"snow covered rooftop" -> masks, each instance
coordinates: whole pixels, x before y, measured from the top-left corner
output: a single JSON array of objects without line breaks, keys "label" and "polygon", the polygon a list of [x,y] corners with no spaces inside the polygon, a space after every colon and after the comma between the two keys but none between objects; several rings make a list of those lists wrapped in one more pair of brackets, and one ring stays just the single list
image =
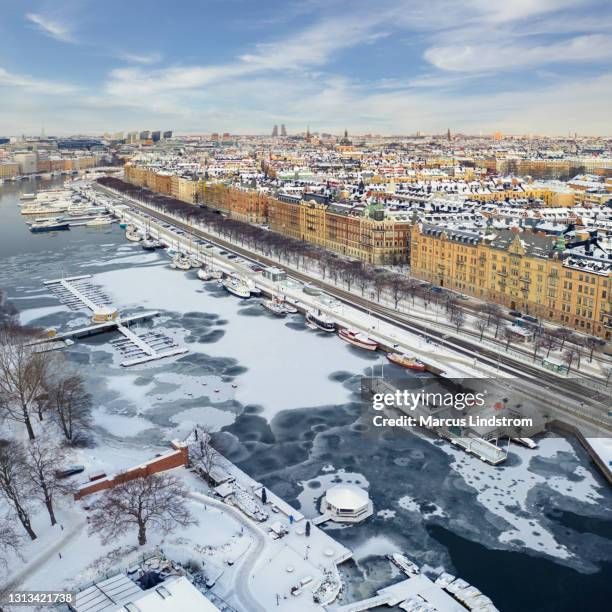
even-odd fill
[{"label": "snow covered rooftop", "polygon": [[121,610],[126,610],[132,612],[161,612],[182,610],[186,611],[215,612],[219,609],[213,604],[183,576],[169,578],[152,589],[146,590],[142,589],[126,575],[120,573],[104,581],[95,584],[76,594],[76,602],[72,607],[77,612],[96,612],[100,611],[113,612]]}]

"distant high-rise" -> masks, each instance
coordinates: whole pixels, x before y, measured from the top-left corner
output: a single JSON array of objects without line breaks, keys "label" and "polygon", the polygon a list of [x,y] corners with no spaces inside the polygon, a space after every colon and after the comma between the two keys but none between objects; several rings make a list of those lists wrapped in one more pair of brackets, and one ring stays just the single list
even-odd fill
[{"label": "distant high-rise", "polygon": [[151,138],[153,142],[157,142],[160,140],[161,136],[161,132],[159,131],[153,131],[151,134]]},{"label": "distant high-rise", "polygon": [[447,140],[450,142],[452,139],[451,131],[449,127],[447,130]]},{"label": "distant high-rise", "polygon": [[282,138],[287,136],[287,132],[286,129],[285,124],[281,124],[280,134]]},{"label": "distant high-rise", "polygon": [[140,132],[139,137],[141,141],[145,141],[149,139],[150,131],[146,130]]},{"label": "distant high-rise", "polygon": [[278,125],[275,124],[272,131],[272,137],[274,138],[278,137]]},{"label": "distant high-rise", "polygon": [[168,130],[163,132],[163,138],[164,140],[172,138],[173,132],[172,130]]}]

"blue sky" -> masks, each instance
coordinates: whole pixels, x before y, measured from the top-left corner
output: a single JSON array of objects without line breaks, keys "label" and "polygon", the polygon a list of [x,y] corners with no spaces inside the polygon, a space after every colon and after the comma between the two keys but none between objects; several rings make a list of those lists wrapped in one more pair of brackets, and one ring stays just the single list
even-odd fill
[{"label": "blue sky", "polygon": [[45,133],[61,134],[146,129],[173,129],[177,132],[269,133],[274,123],[285,123],[290,133],[310,128],[318,131],[391,134],[445,131],[566,134],[570,132],[610,135],[610,111],[612,96],[612,2],[608,0],[178,0],[165,2],[137,0],[4,0],[0,28],[0,134]]}]

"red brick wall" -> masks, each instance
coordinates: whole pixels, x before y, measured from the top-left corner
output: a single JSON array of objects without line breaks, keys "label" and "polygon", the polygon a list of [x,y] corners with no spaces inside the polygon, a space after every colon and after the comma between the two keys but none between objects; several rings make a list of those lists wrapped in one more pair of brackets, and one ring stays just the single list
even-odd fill
[{"label": "red brick wall", "polygon": [[74,495],[74,499],[78,500],[90,494],[111,488],[137,478],[147,476],[181,466],[187,465],[189,460],[188,451],[188,447],[178,447],[176,451],[170,453],[151,461],[143,466],[132,468],[113,476],[94,481],[78,490]]}]

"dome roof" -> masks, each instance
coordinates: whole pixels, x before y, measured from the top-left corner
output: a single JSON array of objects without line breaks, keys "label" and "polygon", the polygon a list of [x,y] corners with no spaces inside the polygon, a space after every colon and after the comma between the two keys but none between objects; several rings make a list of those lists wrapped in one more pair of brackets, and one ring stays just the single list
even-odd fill
[{"label": "dome roof", "polygon": [[354,485],[346,484],[340,484],[334,486],[327,490],[326,495],[326,501],[335,508],[347,510],[357,510],[365,506],[369,503],[369,496],[366,491]]}]

